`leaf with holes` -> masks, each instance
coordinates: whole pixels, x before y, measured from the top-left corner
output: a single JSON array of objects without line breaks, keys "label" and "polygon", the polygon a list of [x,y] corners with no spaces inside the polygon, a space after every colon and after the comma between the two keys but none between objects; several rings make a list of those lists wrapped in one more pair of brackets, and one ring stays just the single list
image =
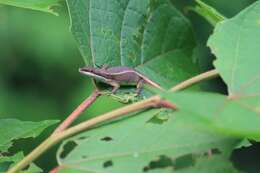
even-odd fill
[{"label": "leaf with holes", "polygon": [[58,1],[60,0],[28,0],[24,1],[18,0],[1,0],[0,3],[0,4],[16,6],[17,7],[25,8],[35,10],[46,12],[53,13],[51,14],[58,15],[57,13],[53,11],[52,7],[58,5]]},{"label": "leaf with holes", "polygon": [[[199,130],[192,122],[187,119],[187,116],[183,116],[168,110],[160,109],[145,112],[132,117],[121,120],[120,123],[112,123],[108,125],[105,125],[87,132],[82,133],[65,141],[58,151],[58,162],[60,166],[60,172],[65,172],[68,170],[75,172],[79,170],[89,172],[104,172],[123,173],[141,172],[150,168],[150,163],[151,163],[163,160],[173,160],[181,156],[192,153],[203,153],[212,148],[216,148],[220,151],[228,155],[230,151],[226,153],[236,142],[236,140]],[[164,118],[161,118],[160,114],[168,114],[168,119]],[[70,152],[67,151],[70,147]]]},{"label": "leaf with holes", "polygon": [[39,135],[43,130],[52,125],[58,122],[57,120],[49,120],[38,122],[22,121],[15,119],[0,119],[0,135],[1,133],[0,140],[0,155],[1,157],[1,153],[6,152],[12,145],[14,140],[20,139],[23,138],[35,137]]},{"label": "leaf with holes", "polygon": [[159,83],[166,88],[175,84],[198,73],[198,67],[192,58],[193,49],[195,46],[195,42],[190,22],[179,12],[173,6],[169,0],[156,1],[150,0],[110,0],[106,1],[98,0],[71,0],[67,2],[71,18],[71,30],[78,44],[87,65],[100,66],[105,64],[111,66],[124,66],[133,67],[140,71],[153,80]]},{"label": "leaf with holes", "polygon": [[149,170],[149,173],[196,173],[208,173],[210,169],[210,173],[239,173],[241,172],[236,169],[235,169],[231,162],[227,158],[222,156],[223,155],[214,155],[216,156],[206,157],[200,157],[197,159],[192,159],[194,160],[190,163],[189,164],[185,163],[178,163],[182,165],[180,166],[176,163],[181,162],[177,160],[175,163],[171,163],[171,166],[167,166],[166,168],[156,168]]},{"label": "leaf with holes", "polygon": [[209,173],[207,172],[214,173],[241,173],[241,172],[234,168],[234,167],[230,161],[226,158],[221,156],[222,155],[216,155],[216,156],[205,158],[201,158],[197,159],[195,163],[190,167],[184,169],[180,169],[173,172],[180,173]]},{"label": "leaf with holes", "polygon": [[221,76],[228,85],[229,95],[233,97],[246,96],[254,96],[260,94],[260,67],[259,69],[260,60],[259,56],[260,50],[260,12],[260,1],[257,1],[250,6],[239,13],[239,14],[232,18],[219,23],[217,25],[212,36],[209,38],[208,44],[213,52],[217,57],[217,59],[214,64],[216,68],[220,73]]}]

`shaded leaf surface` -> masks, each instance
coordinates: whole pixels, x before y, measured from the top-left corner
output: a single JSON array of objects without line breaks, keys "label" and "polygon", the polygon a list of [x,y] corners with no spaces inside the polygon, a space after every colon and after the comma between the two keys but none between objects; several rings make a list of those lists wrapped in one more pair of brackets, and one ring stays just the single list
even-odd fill
[{"label": "shaded leaf surface", "polygon": [[18,7],[26,8],[40,11],[47,12],[57,15],[51,8],[54,6],[58,5],[58,1],[60,0],[22,0],[24,1],[18,0],[1,0],[0,3],[1,4],[10,5]]},{"label": "shaded leaf surface", "polygon": [[[60,165],[62,170],[66,172],[67,168],[70,170],[83,170],[87,172],[142,172],[144,168],[148,166],[151,161],[158,160],[161,156],[165,156],[174,159],[189,153],[197,153],[204,152],[211,148],[218,148],[224,152],[233,145],[235,141],[229,138],[220,136],[200,130],[193,126],[191,121],[187,121],[185,116],[180,116],[176,113],[168,112],[164,110],[150,110],[130,118],[120,121],[120,123],[113,123],[109,125],[100,127],[73,137],[63,144],[58,155]],[[66,155],[61,151],[71,142],[73,142],[75,146],[71,152]],[[168,114],[169,119],[161,118],[160,114]]]},{"label": "shaded leaf surface", "polygon": [[[24,158],[24,156],[22,152],[20,152],[16,153],[16,154],[12,156],[8,156],[0,157],[0,172],[3,173],[1,172],[6,172],[8,168],[9,167],[15,163],[16,163]],[[38,167],[35,164],[31,163],[29,167],[22,171],[19,172],[24,173],[37,173],[35,172],[39,173],[43,171]]]},{"label": "shaded leaf surface", "polygon": [[22,138],[35,137],[39,135],[43,130],[52,125],[58,122],[59,121],[53,120],[49,120],[38,122],[22,121],[15,119],[0,119],[0,135],[1,133],[0,140],[0,152],[6,152],[8,148],[12,146],[13,140],[19,139]]}]

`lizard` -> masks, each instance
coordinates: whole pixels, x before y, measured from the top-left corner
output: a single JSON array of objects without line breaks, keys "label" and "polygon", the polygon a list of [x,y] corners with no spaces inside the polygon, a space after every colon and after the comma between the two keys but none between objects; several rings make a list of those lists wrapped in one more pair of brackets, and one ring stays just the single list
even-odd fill
[{"label": "lizard", "polygon": [[105,65],[100,68],[96,67],[84,67],[79,69],[79,72],[85,75],[92,77],[96,80],[110,85],[113,87],[112,92],[112,93],[116,93],[116,92],[120,87],[120,85],[136,85],[136,93],[139,94],[142,88],[143,84],[147,84],[157,88],[162,89],[160,85],[155,82],[151,80],[147,77],[133,68],[125,66],[121,66],[109,67]]}]

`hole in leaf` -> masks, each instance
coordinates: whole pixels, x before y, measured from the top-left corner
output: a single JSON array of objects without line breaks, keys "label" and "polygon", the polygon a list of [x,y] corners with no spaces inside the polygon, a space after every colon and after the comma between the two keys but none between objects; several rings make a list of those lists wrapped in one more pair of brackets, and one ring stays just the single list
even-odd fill
[{"label": "hole in leaf", "polygon": [[221,154],[222,152],[217,148],[213,148],[212,151],[213,154]]},{"label": "hole in leaf", "polygon": [[188,155],[181,156],[175,159],[174,163],[173,163],[175,170],[176,170],[189,167],[193,165],[194,161],[193,155],[191,154],[186,154]]},{"label": "hole in leaf", "polygon": [[111,137],[107,136],[103,138],[100,139],[103,141],[110,141],[114,139]]},{"label": "hole in leaf", "polygon": [[63,150],[60,155],[60,158],[65,158],[77,145],[74,141],[70,141],[68,142],[63,146]]},{"label": "hole in leaf", "polygon": [[83,140],[87,138],[86,136],[82,136],[77,139],[79,140]]},{"label": "hole in leaf", "polygon": [[161,111],[154,116],[149,120],[146,122],[150,123],[157,124],[162,124],[168,121],[169,117],[169,113],[165,110],[163,111]]},{"label": "hole in leaf", "polygon": [[151,161],[148,165],[149,166],[146,166],[143,168],[143,172],[145,172],[155,169],[170,167],[174,166],[173,165],[172,159],[171,158],[164,155],[161,155],[159,158],[159,159]]},{"label": "hole in leaf", "polygon": [[112,160],[109,160],[103,163],[103,167],[106,168],[113,166],[113,164]]},{"label": "hole in leaf", "polygon": [[218,148],[214,148],[210,150],[209,150],[202,155],[207,156],[209,156],[219,154],[221,154],[221,152]]}]

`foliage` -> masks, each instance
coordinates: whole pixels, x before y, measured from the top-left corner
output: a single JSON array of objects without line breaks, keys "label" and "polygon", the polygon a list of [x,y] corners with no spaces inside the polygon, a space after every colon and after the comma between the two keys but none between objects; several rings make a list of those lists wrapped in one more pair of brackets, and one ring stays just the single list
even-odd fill
[{"label": "foliage", "polygon": [[[128,66],[134,68],[162,86],[166,91],[161,91],[145,88],[135,101],[144,99],[156,93],[176,106],[178,110],[171,110],[163,108],[156,108],[130,113],[127,117],[104,123],[94,128],[67,139],[60,145],[57,154],[58,172],[109,172],[113,173],[128,172],[218,172],[243,172],[240,168],[234,166],[231,160],[232,152],[243,147],[251,147],[251,140],[260,141],[260,119],[259,115],[260,105],[259,91],[260,85],[259,71],[260,29],[260,0],[256,1],[231,18],[225,18],[224,15],[208,4],[199,0],[194,4],[184,5],[187,10],[199,14],[201,20],[208,21],[214,29],[212,34],[208,39],[207,44],[217,60],[212,63],[227,87],[227,91],[223,88],[220,93],[215,93],[204,91],[198,85],[184,91],[174,93],[167,90],[183,81],[199,74],[200,70],[199,64],[201,60],[197,53],[202,43],[196,40],[195,22],[178,9],[183,2],[174,3],[169,0],[67,0],[66,3],[70,17],[71,31],[86,65],[97,67],[104,65],[115,66]],[[22,122],[12,119],[0,121],[0,133],[9,132],[0,138],[0,152],[7,152],[15,139],[36,136],[55,121],[34,122]],[[4,162],[16,162],[24,156],[19,153],[11,156],[6,155],[0,159]],[[134,87],[126,87],[120,89],[115,97],[131,96]],[[45,11],[54,1],[44,1],[45,3],[40,10]],[[35,9],[34,3],[23,4],[19,3],[15,5]],[[107,93],[111,90],[106,86],[102,86]],[[37,167],[32,164],[30,168]]]},{"label": "foliage", "polygon": [[57,15],[52,9],[53,6],[57,6],[59,0],[27,0],[23,1],[17,0],[1,0],[0,3],[2,4],[14,6],[25,8],[36,10],[47,12]]},{"label": "foliage", "polygon": [[197,66],[192,57],[192,51],[195,46],[195,42],[190,23],[185,17],[178,12],[170,2],[166,0],[155,2],[147,0],[143,1],[133,0],[128,1],[124,0],[119,3],[116,1],[96,1],[72,0],[67,1],[71,18],[71,28],[87,65],[100,66],[106,64],[110,66],[117,66],[122,65],[124,66],[135,67],[150,78],[167,88],[175,84],[196,74],[198,70]]},{"label": "foliage", "polygon": [[[1,172],[6,162],[17,162],[23,158],[23,154],[22,153],[18,153],[13,156],[7,156],[8,150],[13,145],[14,141],[20,139],[24,138],[35,137],[39,135],[43,130],[52,125],[58,122],[58,121],[53,120],[49,120],[38,122],[32,122],[20,121],[16,119],[0,119],[0,135],[1,133],[0,140],[0,170]],[[35,168],[37,167],[33,166],[31,166]]]},{"label": "foliage", "polygon": [[[141,172],[148,167],[151,162],[160,160],[163,158],[174,159],[192,153],[202,153],[212,148],[215,148],[228,155],[230,150],[237,141],[227,137],[223,137],[215,134],[207,133],[196,128],[190,120],[183,116],[173,112],[162,109],[163,110],[155,110],[147,111],[130,119],[123,120],[119,123],[115,123],[110,125],[104,126],[92,131],[83,133],[68,140],[62,148],[66,147],[66,144],[75,143],[76,147],[63,159],[60,157],[64,156],[62,152],[59,155],[59,162],[63,171],[69,168],[69,169],[90,171],[90,170],[98,172],[123,172]],[[131,163],[127,170],[124,169],[128,163]],[[110,166],[106,166],[107,163],[111,163]],[[162,115],[167,117],[163,119]]]}]

